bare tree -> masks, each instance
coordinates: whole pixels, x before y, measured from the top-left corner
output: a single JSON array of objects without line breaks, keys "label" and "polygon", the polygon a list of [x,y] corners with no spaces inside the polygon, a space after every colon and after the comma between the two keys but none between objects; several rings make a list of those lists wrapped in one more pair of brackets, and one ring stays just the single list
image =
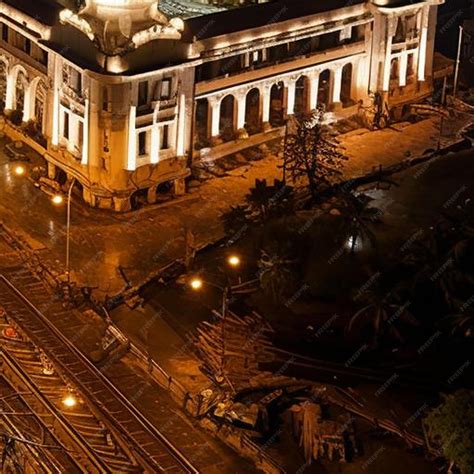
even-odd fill
[{"label": "bare tree", "polygon": [[309,191],[313,200],[317,197],[318,192],[332,185],[341,175],[342,162],[348,159],[339,149],[337,141],[330,135],[328,127],[324,123],[324,109],[319,108],[314,114],[301,120],[293,118],[289,124],[284,150],[284,172],[294,181],[303,178],[307,179]]}]

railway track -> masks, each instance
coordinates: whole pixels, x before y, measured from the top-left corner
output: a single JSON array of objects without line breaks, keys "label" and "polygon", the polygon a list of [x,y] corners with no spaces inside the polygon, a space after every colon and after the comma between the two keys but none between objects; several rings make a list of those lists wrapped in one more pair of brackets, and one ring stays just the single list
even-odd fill
[{"label": "railway track", "polygon": [[[15,452],[10,460],[13,465],[20,459],[24,460],[22,464],[30,466],[33,472],[40,474],[47,473],[62,473],[67,472],[72,474],[81,472],[71,453],[51,433],[47,424],[47,420],[40,415],[31,411],[31,402],[34,395],[30,392],[18,391],[18,385],[11,383],[6,377],[0,376],[0,430],[2,435],[15,441]],[[6,372],[4,359],[2,362],[2,375]]]},{"label": "railway track", "polygon": [[[198,473],[197,468],[131,403],[123,395],[43,314],[15,284],[0,274],[0,305],[4,310],[7,321],[17,327],[20,333],[25,335],[23,343],[10,344],[6,349],[19,362],[17,369],[30,379],[37,390],[53,399],[56,395],[56,412],[60,404],[61,394],[67,386],[58,391],[58,387],[66,382],[79,395],[81,410],[65,411],[60,417],[69,438],[75,440],[75,448],[81,451],[82,458],[88,458],[91,466],[83,472],[95,472]],[[15,283],[21,282],[21,288],[36,295],[34,302],[48,304],[48,295],[41,295],[40,282],[27,272],[18,269],[15,273]],[[44,375],[45,356],[54,368],[54,374]],[[43,355],[33,348],[41,348]]]}]

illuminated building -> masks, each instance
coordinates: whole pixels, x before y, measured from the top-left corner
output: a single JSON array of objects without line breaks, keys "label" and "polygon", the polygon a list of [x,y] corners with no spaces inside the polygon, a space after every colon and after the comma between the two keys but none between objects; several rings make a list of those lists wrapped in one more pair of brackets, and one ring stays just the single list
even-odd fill
[{"label": "illuminated building", "polygon": [[88,0],[84,2],[63,0],[5,0],[0,3],[2,29],[0,47],[0,93],[9,122],[5,130],[13,137],[28,140],[46,157],[49,178],[75,179],[85,199],[92,206],[123,211],[129,210],[138,194],[152,203],[165,190],[183,195],[192,164],[207,159],[222,142],[245,140],[249,134],[268,134],[281,126],[289,115],[310,111],[320,104],[325,104],[329,119],[336,120],[358,113],[360,101],[367,104],[371,93],[381,92],[392,107],[425,97],[432,92],[433,49],[438,5],[444,0],[405,1],[283,0],[227,9],[193,0]]}]

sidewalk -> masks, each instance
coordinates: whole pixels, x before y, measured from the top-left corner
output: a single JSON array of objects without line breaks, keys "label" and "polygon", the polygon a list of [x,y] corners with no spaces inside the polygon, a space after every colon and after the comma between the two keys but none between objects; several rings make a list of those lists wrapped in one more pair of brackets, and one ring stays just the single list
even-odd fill
[{"label": "sidewalk", "polygon": [[[251,163],[230,172],[226,177],[209,180],[197,189],[191,191],[193,198],[164,208],[155,207],[124,215],[111,214],[101,210],[88,208],[77,199],[73,202],[71,240],[71,260],[72,276],[80,285],[95,287],[95,298],[102,299],[120,292],[126,284],[118,269],[122,268],[124,274],[132,285],[137,285],[146,280],[149,275],[184,254],[184,225],[194,234],[197,246],[218,240],[223,235],[219,216],[231,206],[241,202],[256,178],[265,178],[269,181],[281,177],[280,158],[270,156],[260,161]],[[11,229],[25,237],[48,265],[59,273],[63,271],[65,255],[65,209],[52,206],[48,197],[42,193],[27,179],[13,175],[13,165],[9,163],[4,154],[0,151],[0,219]],[[439,118],[435,117],[413,124],[398,124],[392,129],[372,132],[359,130],[340,136],[340,140],[349,159],[344,170],[345,178],[363,174],[379,165],[386,166],[421,154],[427,149],[437,147]]]}]

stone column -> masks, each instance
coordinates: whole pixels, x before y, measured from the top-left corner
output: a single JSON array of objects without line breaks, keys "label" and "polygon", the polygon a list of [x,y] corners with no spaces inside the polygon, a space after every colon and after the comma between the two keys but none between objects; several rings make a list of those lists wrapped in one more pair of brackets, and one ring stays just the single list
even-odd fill
[{"label": "stone column", "polygon": [[183,178],[178,179],[174,180],[173,184],[174,186],[174,194],[178,196],[184,195],[186,192],[186,186],[185,179]]},{"label": "stone column", "polygon": [[237,108],[237,115],[236,126],[237,134],[239,138],[247,138],[248,134],[245,128],[246,110],[246,94],[242,91],[237,95],[235,103]]},{"label": "stone column", "polygon": [[128,136],[128,140],[127,157],[125,165],[125,169],[129,171],[134,171],[136,168],[137,143],[136,130],[136,106],[131,106],[129,111]]},{"label": "stone column", "polygon": [[185,155],[185,151],[186,145],[185,146],[186,138],[185,134],[186,132],[186,99],[184,94],[180,92],[178,102],[179,102],[177,123],[176,138],[176,153],[178,157]]},{"label": "stone column", "polygon": [[419,45],[418,54],[418,81],[425,81],[426,62],[427,50],[428,28],[428,8],[424,7],[422,11],[421,24],[421,28]]},{"label": "stone column", "polygon": [[209,102],[211,110],[210,119],[211,138],[217,138],[220,133],[220,117],[221,101],[216,98],[209,98]]},{"label": "stone column", "polygon": [[407,80],[408,55],[404,51],[400,57],[399,72],[399,86],[402,87],[406,86]]},{"label": "stone column", "polygon": [[148,204],[152,204],[156,203],[157,197],[157,186],[152,186],[148,189],[147,194],[147,200]]},{"label": "stone column", "polygon": [[150,157],[150,162],[155,164],[159,162],[160,144],[161,127],[157,124],[154,124],[151,130],[151,143],[150,152],[151,156]]},{"label": "stone column", "polygon": [[49,179],[54,180],[56,177],[56,166],[50,162],[47,162],[47,174]]},{"label": "stone column", "polygon": [[286,110],[287,115],[293,115],[295,110],[296,84],[296,80],[294,79],[290,79],[287,84],[287,112]]},{"label": "stone column", "polygon": [[383,86],[382,88],[384,92],[388,92],[390,87],[390,78],[391,68],[392,50],[393,36],[395,35],[398,19],[397,17],[388,17],[387,24],[385,56],[383,78]]},{"label": "stone column", "polygon": [[59,118],[60,105],[59,107],[60,101],[59,92],[60,82],[59,77],[61,76],[60,65],[58,57],[52,59],[54,63],[52,67],[53,71],[52,86],[53,91],[52,118],[51,140],[52,146],[57,146],[59,143],[59,137],[60,133],[59,129],[60,125],[60,116]]},{"label": "stone column", "polygon": [[271,96],[271,86],[266,85],[260,89],[260,91],[262,102],[262,120],[263,130],[265,131],[271,128],[270,121]]},{"label": "stone column", "polygon": [[335,109],[341,107],[341,101],[342,79],[342,66],[338,66],[332,73],[332,104],[331,108]]},{"label": "stone column", "polygon": [[15,77],[10,72],[7,76],[6,87],[6,94],[5,109],[10,111],[13,110],[14,106],[15,84]]},{"label": "stone column", "polygon": [[82,149],[81,164],[87,165],[89,160],[89,112],[90,114],[89,108],[90,106],[89,99],[86,99],[84,109],[85,110],[84,117],[83,126]]},{"label": "stone column", "polygon": [[36,88],[34,84],[37,81],[31,82],[25,89],[24,92],[23,117],[22,122],[27,122],[32,119],[34,119],[34,108],[35,102]]},{"label": "stone column", "polygon": [[[360,95],[359,81],[363,73],[363,60],[359,60],[352,63],[351,89],[351,99],[357,102],[361,98]],[[368,80],[367,78],[366,84],[368,84]]]},{"label": "stone column", "polygon": [[316,110],[318,103],[319,80],[319,72],[316,72],[309,76],[309,110],[312,111]]}]

